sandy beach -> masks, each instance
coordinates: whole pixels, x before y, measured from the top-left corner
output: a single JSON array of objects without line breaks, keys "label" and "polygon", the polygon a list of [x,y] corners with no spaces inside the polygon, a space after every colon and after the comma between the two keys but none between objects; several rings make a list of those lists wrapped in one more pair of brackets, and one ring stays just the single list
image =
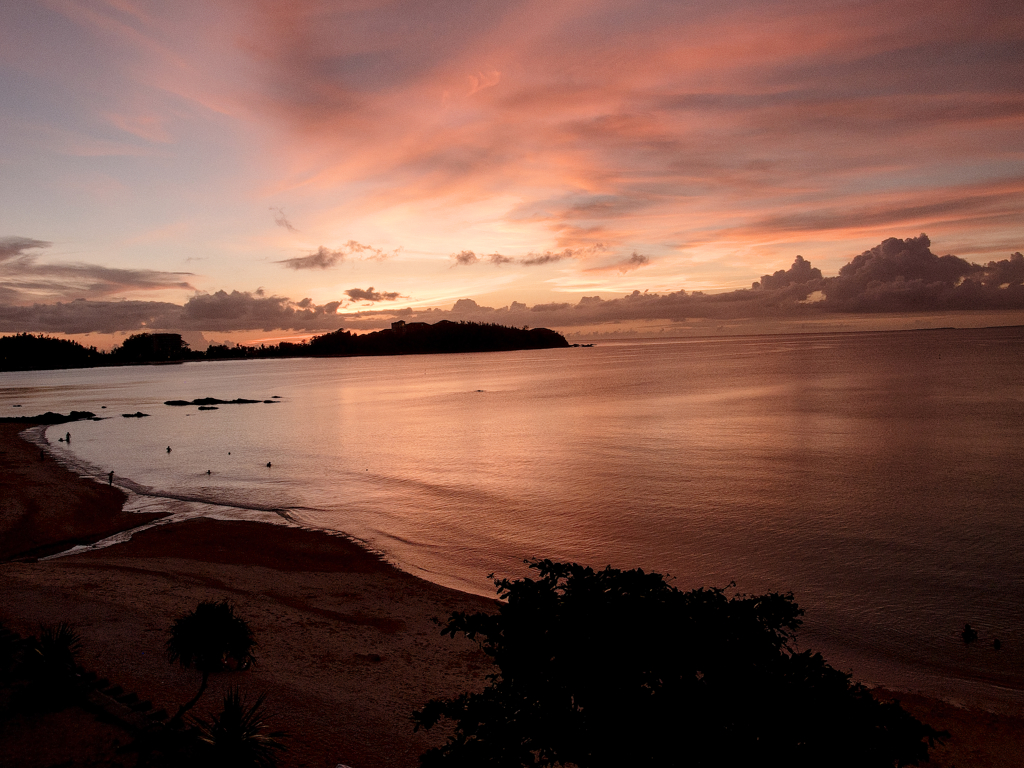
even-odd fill
[{"label": "sandy beach", "polygon": [[[441,733],[413,733],[409,714],[431,698],[482,688],[490,664],[471,641],[442,637],[438,625],[453,611],[489,610],[492,601],[440,587],[405,574],[342,536],[257,523],[198,520],[150,528],[125,544],[42,562],[33,559],[146,522],[146,517],[121,511],[124,497],[117,489],[80,478],[48,459],[40,460],[39,449],[18,438],[25,425],[0,424],[0,457],[3,461],[0,548],[0,621],[24,635],[34,633],[40,624],[67,621],[75,625],[83,639],[82,665],[171,713],[197,690],[199,674],[169,665],[162,651],[172,622],[202,600],[230,600],[257,633],[257,664],[252,670],[215,675],[196,712],[205,716],[218,709],[222,692],[236,684],[251,698],[266,691],[271,726],[290,733],[283,766],[416,766],[420,752],[443,737]],[[934,750],[931,766],[1017,766],[1024,751],[1024,720],[955,707],[908,693],[878,691],[880,697],[898,698],[917,717],[952,734],[947,744]],[[45,723],[0,723],[0,765],[109,765],[129,738],[112,726],[80,719],[59,726],[78,735],[56,741],[45,734]],[[117,755],[115,764],[132,765],[130,757]]]}]

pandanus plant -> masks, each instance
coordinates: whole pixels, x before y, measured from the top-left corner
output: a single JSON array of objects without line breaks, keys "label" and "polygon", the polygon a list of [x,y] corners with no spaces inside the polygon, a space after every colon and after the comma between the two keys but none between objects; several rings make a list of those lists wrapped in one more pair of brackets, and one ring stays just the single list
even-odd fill
[{"label": "pandanus plant", "polygon": [[172,663],[178,663],[184,668],[198,670],[202,676],[200,687],[194,697],[180,707],[172,722],[178,725],[184,716],[199,700],[207,688],[209,675],[232,668],[247,669],[256,661],[253,654],[256,643],[253,633],[245,620],[235,614],[233,606],[226,601],[217,602],[203,601],[192,611],[176,620],[171,629],[171,635],[165,646],[168,660]]},{"label": "pandanus plant", "polygon": [[219,768],[273,768],[277,761],[277,752],[287,750],[281,739],[287,735],[279,731],[267,732],[263,707],[266,695],[260,695],[252,706],[243,700],[237,687],[232,689],[224,696],[222,713],[212,717],[210,721],[197,719],[198,738],[211,765],[215,765]]}]

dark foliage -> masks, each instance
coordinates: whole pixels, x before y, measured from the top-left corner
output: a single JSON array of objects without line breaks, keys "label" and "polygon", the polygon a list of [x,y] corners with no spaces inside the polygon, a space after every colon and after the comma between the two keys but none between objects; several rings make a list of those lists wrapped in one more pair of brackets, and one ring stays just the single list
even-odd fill
[{"label": "dark foliage", "polygon": [[233,606],[226,601],[218,602],[204,601],[199,603],[196,609],[175,620],[165,647],[168,660],[183,667],[197,669],[202,675],[200,689],[194,697],[179,708],[174,720],[180,722],[184,714],[196,704],[207,687],[209,674],[231,669],[246,669],[256,661],[253,652],[256,645],[254,634],[244,619],[235,615]]},{"label": "dark foliage", "polygon": [[199,763],[220,768],[273,768],[277,762],[277,753],[287,749],[281,740],[286,736],[282,731],[266,732],[265,715],[263,710],[266,694],[260,695],[251,707],[242,698],[237,688],[233,688],[224,696],[222,712],[208,721],[196,718],[197,733],[201,746]]},{"label": "dark foliage", "polygon": [[112,350],[111,354],[114,364],[135,363],[170,362],[202,358],[204,354],[191,351],[187,342],[183,340],[180,334],[168,333],[141,333],[130,336],[124,340],[120,346]]},{"label": "dark foliage", "polygon": [[0,371],[43,370],[91,367],[103,364],[105,356],[94,347],[87,348],[74,341],[43,336],[35,336],[27,333],[10,336],[0,337]]},{"label": "dark foliage", "polygon": [[87,367],[133,364],[174,363],[195,360],[251,359],[332,356],[364,356],[501,351],[569,347],[568,342],[557,332],[542,328],[528,329],[481,323],[441,321],[434,324],[397,322],[389,329],[356,336],[343,329],[314,337],[305,343],[282,342],[277,345],[259,347],[212,345],[204,352],[193,351],[178,333],[143,333],[132,335],[108,354],[84,347],[76,342],[24,334],[0,338],[0,371]]},{"label": "dark foliage", "polygon": [[495,582],[502,604],[497,615],[455,613],[443,632],[477,639],[498,668],[484,692],[430,702],[413,716],[416,727],[430,728],[446,717],[455,723],[455,732],[444,745],[422,755],[422,766],[494,767],[575,765],[580,767],[769,765],[874,767],[911,765],[927,758],[928,747],[940,734],[911,717],[897,703],[878,703],[866,689],[810,651],[797,653],[789,646],[803,614],[789,594],[728,597],[718,588],[682,592],[668,585],[660,575],[540,561],[531,564],[538,578]]},{"label": "dark foliage", "polygon": [[[568,343],[562,335],[545,328],[530,329],[510,327],[491,323],[457,322],[443,320],[433,324],[395,322],[392,328],[361,335],[354,335],[343,329],[311,338],[308,343],[298,344],[285,342],[273,347],[245,348],[245,357],[373,356],[419,354],[460,353],[568,347]],[[218,349],[217,356],[227,356]]]},{"label": "dark foliage", "polygon": [[30,638],[24,646],[20,658],[22,674],[28,685],[21,691],[23,703],[28,709],[56,710],[67,706],[77,700],[85,690],[77,661],[82,649],[80,636],[70,624],[62,622],[55,625],[42,626],[37,637]]}]

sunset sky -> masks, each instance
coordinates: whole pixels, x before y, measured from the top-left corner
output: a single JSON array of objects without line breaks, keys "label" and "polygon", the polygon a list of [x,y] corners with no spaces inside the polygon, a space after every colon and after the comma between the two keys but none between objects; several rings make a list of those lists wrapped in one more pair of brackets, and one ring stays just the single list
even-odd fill
[{"label": "sunset sky", "polygon": [[[274,3],[251,0],[10,0],[0,12],[0,331],[87,335],[102,346],[139,330],[176,330],[204,340],[278,338],[343,327],[371,329],[398,317],[450,316],[591,331],[607,321],[661,329],[740,318],[755,331],[793,313],[737,300],[750,311],[674,310],[643,296],[732,293],[793,264],[798,253],[826,278],[889,238],[912,239],[925,260],[951,253],[974,266],[1007,260],[1007,268],[986,272],[987,298],[956,298],[844,304],[868,316],[988,311],[1001,323],[1024,321],[1012,254],[1024,250],[1024,12],[1020,1],[841,2],[721,0],[717,2],[304,0]],[[598,304],[616,311],[574,322],[570,312]],[[900,272],[885,279],[933,283],[931,276]],[[940,278],[956,288],[966,272]]]}]

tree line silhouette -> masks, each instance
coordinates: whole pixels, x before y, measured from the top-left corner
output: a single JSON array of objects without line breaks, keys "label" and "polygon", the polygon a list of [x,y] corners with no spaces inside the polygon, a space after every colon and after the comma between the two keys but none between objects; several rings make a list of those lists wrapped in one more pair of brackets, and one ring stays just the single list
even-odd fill
[{"label": "tree line silhouette", "polygon": [[108,353],[84,346],[76,341],[24,333],[0,338],[0,371],[41,370],[210,360],[350,356],[370,356],[504,351],[569,347],[568,341],[560,334],[547,328],[519,328],[490,323],[458,322],[443,320],[433,324],[396,322],[388,329],[357,335],[343,329],[313,337],[304,343],[284,342],[274,345],[246,346],[211,345],[206,351],[193,350],[179,333],[141,333],[130,336]]}]

